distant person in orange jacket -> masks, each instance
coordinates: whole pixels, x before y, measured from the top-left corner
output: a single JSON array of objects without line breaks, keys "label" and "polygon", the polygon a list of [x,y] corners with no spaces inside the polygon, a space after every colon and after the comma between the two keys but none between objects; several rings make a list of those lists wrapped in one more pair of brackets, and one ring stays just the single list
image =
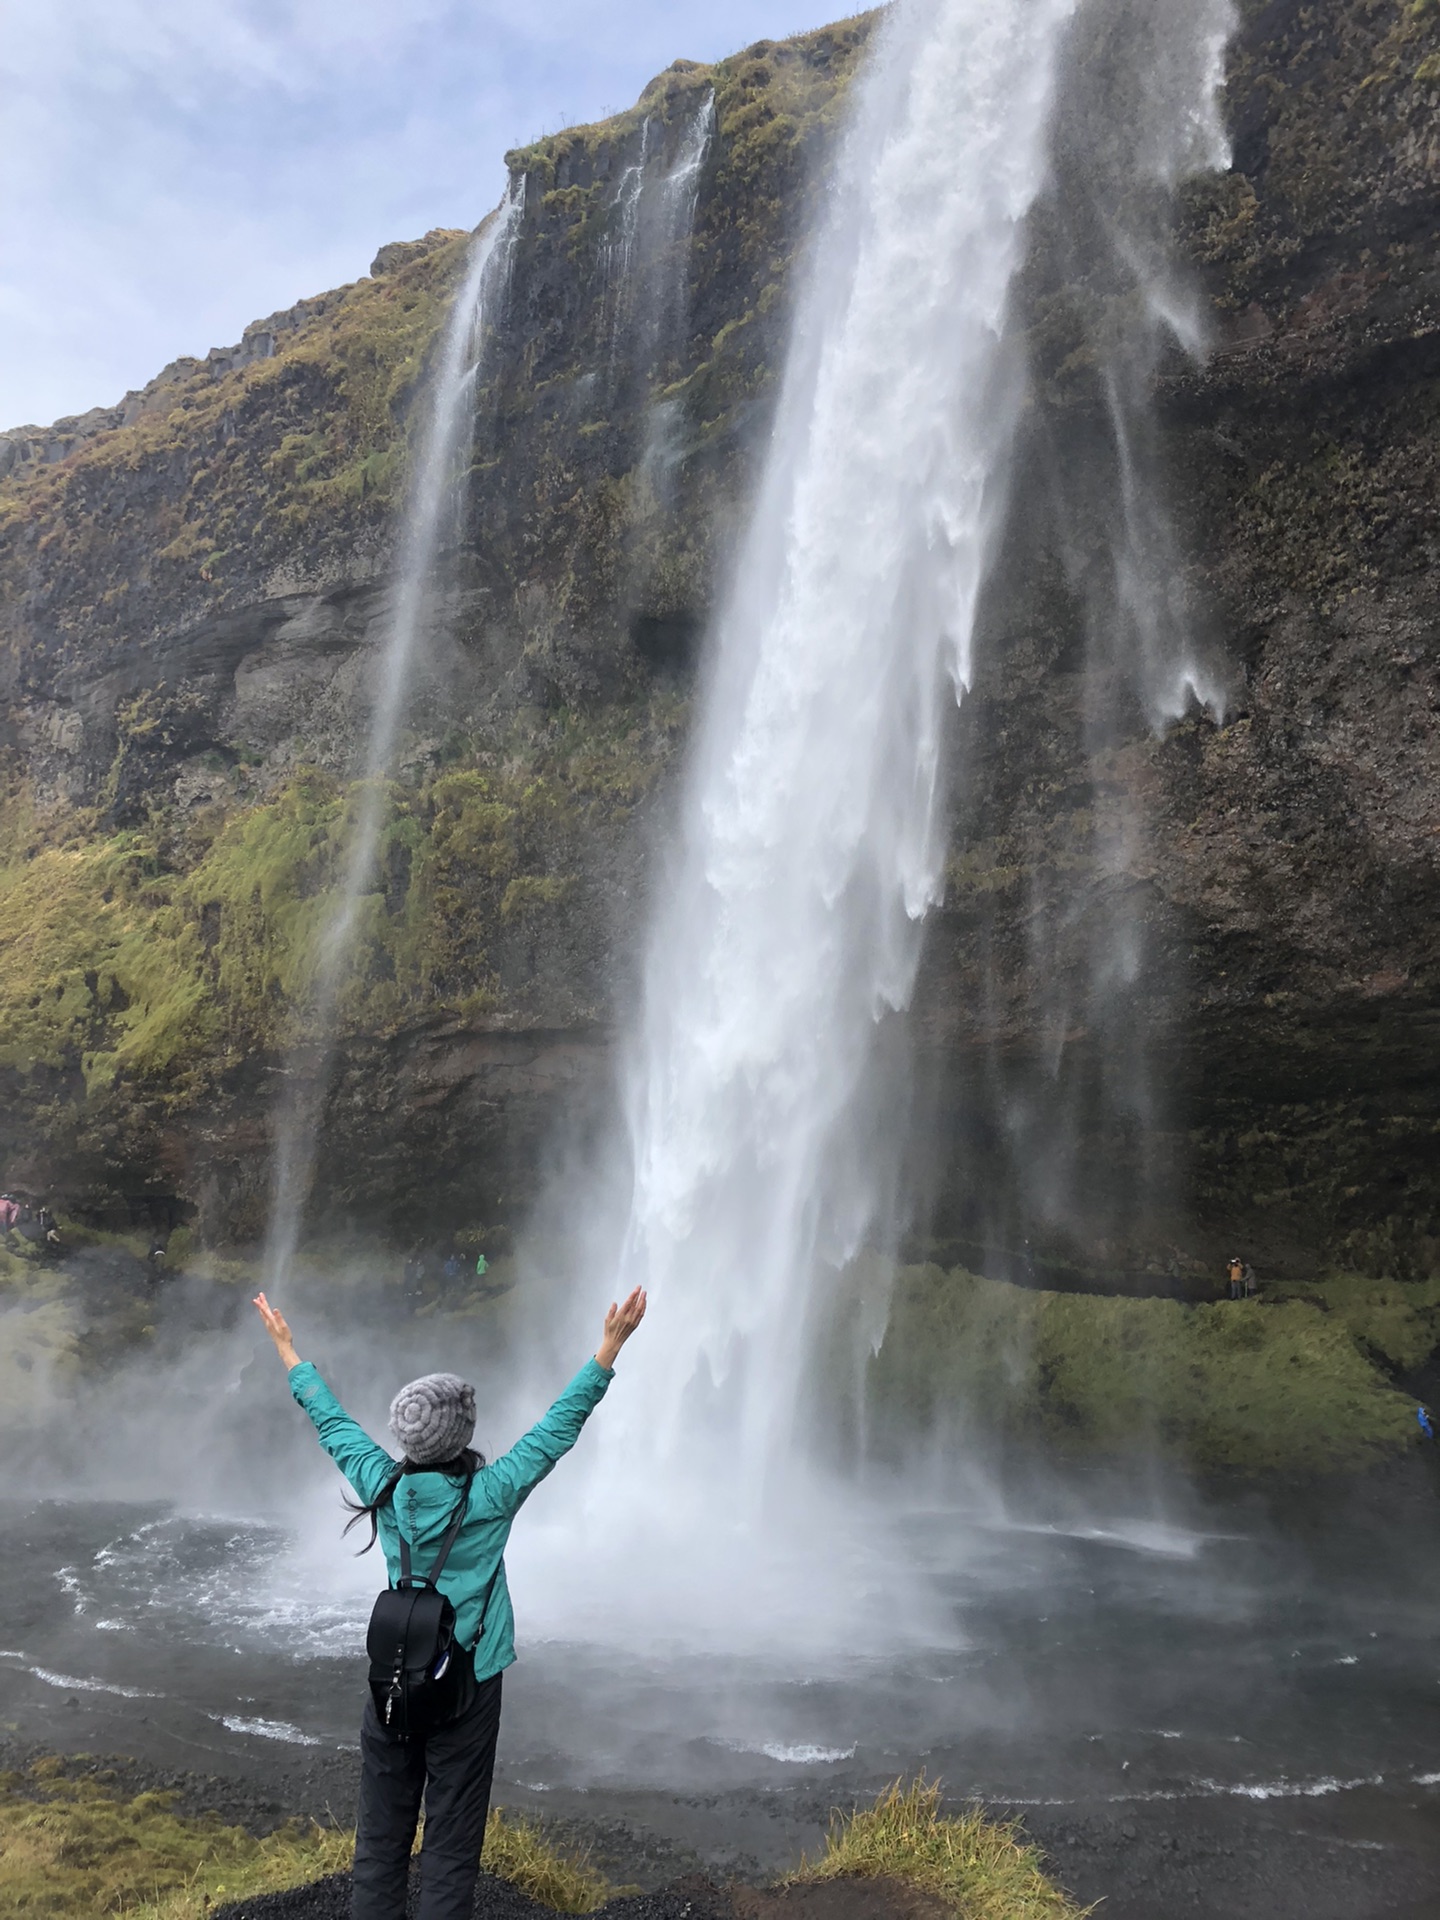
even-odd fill
[{"label": "distant person in orange jacket", "polygon": [[1239,1256],[1231,1257],[1227,1267],[1229,1299],[1234,1302],[1244,1296],[1244,1266]]}]

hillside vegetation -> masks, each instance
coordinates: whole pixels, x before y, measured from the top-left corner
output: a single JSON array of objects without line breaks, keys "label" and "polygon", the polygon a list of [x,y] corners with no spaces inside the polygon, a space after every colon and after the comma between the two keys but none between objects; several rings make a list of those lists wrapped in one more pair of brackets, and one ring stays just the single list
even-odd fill
[{"label": "hillside vegetation", "polygon": [[1440,1281],[1409,1283],[1346,1276],[1270,1289],[1262,1299],[1201,1304],[1031,1290],[932,1265],[901,1269],[883,1344],[870,1369],[869,1390],[879,1430],[897,1444],[915,1430],[944,1433],[982,1449],[1034,1450],[1048,1458],[1133,1459],[1153,1454],[1195,1471],[1318,1473],[1362,1468],[1420,1444],[1415,1397],[1398,1388],[1395,1376],[1420,1368],[1440,1344]]}]

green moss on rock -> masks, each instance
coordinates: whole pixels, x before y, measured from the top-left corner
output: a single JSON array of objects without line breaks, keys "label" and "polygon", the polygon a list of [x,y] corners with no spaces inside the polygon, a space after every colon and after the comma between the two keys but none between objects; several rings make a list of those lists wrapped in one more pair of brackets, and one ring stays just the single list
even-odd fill
[{"label": "green moss on rock", "polygon": [[[306,535],[308,568],[318,572],[358,537],[386,538],[407,465],[416,399],[466,256],[470,236],[456,232],[394,272],[301,304],[296,323],[275,338],[274,354],[228,370],[197,360],[180,362],[138,400],[134,419],[96,432],[59,461],[18,464],[0,482],[0,591],[23,623],[38,563],[65,583],[60,596],[44,595],[47,622],[91,622],[100,636],[123,634],[160,592],[183,600],[190,591],[212,608],[253,587],[269,568],[292,561],[296,537]],[[125,538],[127,501],[143,501],[145,563],[139,567]]]},{"label": "green moss on rock", "polygon": [[[302,1038],[307,1028],[323,934],[332,915],[366,786],[302,768],[261,803],[233,811],[178,845],[161,820],[108,832],[70,816],[42,825],[22,792],[7,805],[0,861],[0,1063],[20,1078],[79,1071],[92,1097],[125,1084],[183,1105],[256,1052],[272,1053]],[[486,766],[439,766],[415,781],[388,783],[375,870],[358,910],[351,963],[337,1002],[341,1033],[386,1034],[408,1020],[455,1013],[525,1021],[525,999],[499,981],[494,948],[509,928],[564,930],[565,916],[576,909],[577,877],[618,836],[663,772],[682,724],[684,705],[662,691],[650,704],[530,719]]]},{"label": "green moss on rock", "polygon": [[1357,1467],[1404,1449],[1415,1438],[1414,1401],[1394,1388],[1376,1357],[1393,1355],[1415,1365],[1435,1347],[1437,1288],[1409,1296],[1370,1282],[1333,1283],[1333,1294],[1203,1305],[1024,1289],[926,1265],[900,1271],[889,1326],[871,1371],[872,1404],[891,1431],[957,1424],[980,1438],[1037,1443],[1047,1454],[1118,1459],[1152,1452],[1201,1470],[1316,1472]]}]

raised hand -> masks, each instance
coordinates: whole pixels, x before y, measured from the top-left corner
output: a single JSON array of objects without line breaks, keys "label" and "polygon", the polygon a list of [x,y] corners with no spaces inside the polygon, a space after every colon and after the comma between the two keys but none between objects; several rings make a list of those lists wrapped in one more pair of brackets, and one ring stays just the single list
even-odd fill
[{"label": "raised hand", "polygon": [[646,1312],[647,1296],[644,1290],[637,1286],[622,1304],[612,1303],[605,1317],[602,1341],[595,1356],[598,1363],[607,1369],[612,1369],[620,1349],[640,1324]]},{"label": "raised hand", "polygon": [[270,1305],[263,1291],[254,1298],[253,1304],[257,1307],[265,1327],[275,1345],[278,1354],[287,1371],[300,1363],[299,1357],[294,1347],[289,1326],[281,1312]]}]

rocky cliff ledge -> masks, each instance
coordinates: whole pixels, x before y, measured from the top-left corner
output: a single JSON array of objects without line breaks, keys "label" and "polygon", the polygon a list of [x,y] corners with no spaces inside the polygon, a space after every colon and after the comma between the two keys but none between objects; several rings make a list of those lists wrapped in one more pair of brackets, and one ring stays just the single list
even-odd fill
[{"label": "rocky cliff ledge", "polygon": [[[1228,78],[1234,168],[1186,192],[1180,231],[1220,343],[1204,367],[1165,363],[1159,437],[1188,585],[1230,689],[1220,725],[1196,713],[1157,738],[1136,714],[1097,750],[1085,730],[1085,566],[1101,566],[1102,527],[1060,512],[1104,427],[1083,284],[1065,275],[1042,209],[1024,299],[1035,393],[1003,561],[987,606],[976,689],[957,726],[956,836],[949,897],[931,937],[915,1030],[940,1123],[928,1181],[944,1234],[1019,1242],[1055,1218],[1008,1170],[1009,1215],[985,1205],[1019,1137],[1049,1167],[1056,1143],[1005,1118],[1047,1103],[1089,1147],[1071,1187],[1108,1197],[1071,1236],[1142,1262],[1164,1244],[1203,1259],[1239,1230],[1276,1262],[1345,1255],[1407,1269],[1433,1261],[1440,1215],[1438,550],[1440,546],[1440,10],[1433,4],[1246,4]],[[420,1220],[514,1221],[529,1198],[556,1122],[597,1112],[613,1026],[629,998],[651,850],[687,717],[704,623],[767,428],[796,254],[872,16],[704,67],[678,61],[628,113],[510,155],[526,197],[509,298],[485,362],[467,507],[411,714],[359,967],[344,1000],[344,1044],[320,1177],[333,1209],[410,1229]],[[0,857],[0,1169],[95,1213],[155,1205],[242,1240],[261,1224],[268,1119],[349,809],[372,665],[393,596],[396,525],[425,382],[469,237],[440,232],[380,251],[370,278],[256,324],[237,347],[176,364],[120,407],[0,437],[0,677],[5,805]],[[714,123],[684,257],[663,233],[635,264],[620,229],[625,169],[673,159],[713,93]],[[1117,1039],[1086,994],[1119,900],[1149,962],[1124,1014],[1130,1094],[1114,1089]],[[1067,1043],[1058,1102],[1042,1038],[1059,1023]],[[1137,822],[1118,860],[1106,820]]]}]

